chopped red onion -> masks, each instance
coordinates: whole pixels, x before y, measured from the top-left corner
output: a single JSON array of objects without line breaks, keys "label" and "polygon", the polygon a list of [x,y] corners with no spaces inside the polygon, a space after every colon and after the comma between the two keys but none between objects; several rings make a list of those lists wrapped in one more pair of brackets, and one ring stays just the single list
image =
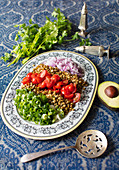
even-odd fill
[{"label": "chopped red onion", "polygon": [[49,57],[47,61],[44,62],[44,64],[52,67],[57,67],[62,71],[70,72],[72,74],[76,74],[81,77],[84,76],[84,72],[82,68],[70,58],[61,58],[53,57]]}]

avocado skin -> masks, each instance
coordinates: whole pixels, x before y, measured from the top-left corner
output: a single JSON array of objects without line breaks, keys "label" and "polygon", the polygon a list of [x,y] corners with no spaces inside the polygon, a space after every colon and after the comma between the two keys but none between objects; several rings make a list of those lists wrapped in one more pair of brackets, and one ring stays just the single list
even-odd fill
[{"label": "avocado skin", "polygon": [[[98,88],[98,92],[97,93],[98,97],[100,100],[102,104],[103,104],[108,108],[113,111],[119,111],[119,104],[116,105],[118,106],[112,106],[114,105],[111,106],[107,105],[109,104],[105,102],[102,98],[104,98],[102,96],[102,93],[101,95],[101,98],[100,96],[100,92],[101,94],[102,92],[103,94],[103,95],[107,97],[107,96],[104,92],[106,88],[106,87],[111,86],[112,86],[112,85],[118,89],[118,93],[119,91],[119,84],[116,83],[112,81],[104,81],[106,82],[101,82],[103,83],[99,84]],[[119,93],[117,97],[116,96],[114,100],[117,101],[119,101]],[[108,99],[111,101],[112,99],[113,98]],[[103,87],[104,84],[104,89]]]}]

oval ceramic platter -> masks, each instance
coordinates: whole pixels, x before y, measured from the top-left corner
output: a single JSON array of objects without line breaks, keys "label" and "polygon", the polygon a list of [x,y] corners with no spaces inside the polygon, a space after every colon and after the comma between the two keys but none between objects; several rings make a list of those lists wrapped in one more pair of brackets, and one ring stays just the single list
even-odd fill
[{"label": "oval ceramic platter", "polygon": [[[72,52],[68,51],[62,51],[58,50],[60,51],[52,51],[40,54],[30,60],[24,65],[21,68],[14,77],[11,81],[6,90],[3,96],[2,101],[1,107],[2,111],[2,118],[4,122],[8,127],[9,128],[16,133],[24,137],[33,139],[42,140],[52,139],[55,138],[60,137],[67,134],[72,131],[76,128],[83,122],[89,111],[93,102],[96,92],[98,84],[98,73],[96,68],[94,64],[87,58],[77,53]],[[70,58],[84,69],[84,75],[83,79],[84,79],[89,83],[88,87],[86,87],[85,91],[82,92],[81,97],[82,95],[80,102],[76,103],[74,110],[68,113],[65,118],[64,118],[58,122],[51,125],[47,125],[41,126],[42,125],[37,125],[32,122],[25,121],[18,113],[15,105],[14,104],[14,98],[16,93],[16,89],[20,88],[22,79],[28,74],[26,73],[32,72],[34,68],[38,65],[42,63],[50,57],[57,57]]]}]

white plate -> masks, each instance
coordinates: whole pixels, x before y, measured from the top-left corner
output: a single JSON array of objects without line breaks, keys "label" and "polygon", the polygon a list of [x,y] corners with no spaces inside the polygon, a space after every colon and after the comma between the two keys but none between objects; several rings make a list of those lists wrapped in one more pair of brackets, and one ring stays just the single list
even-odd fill
[{"label": "white plate", "polygon": [[[20,135],[27,138],[42,140],[57,138],[67,134],[72,131],[76,128],[83,122],[89,111],[93,102],[96,92],[98,84],[98,73],[96,68],[94,64],[87,58],[77,53],[72,52],[68,51],[62,51],[58,50],[60,51],[52,51],[40,54],[37,56],[33,58],[24,65],[22,67],[17,73],[11,81],[6,90],[3,96],[2,101],[1,110],[2,108],[2,118],[4,122],[11,130]],[[50,57],[65,57],[72,58],[73,61],[77,63],[84,69],[85,75],[83,78],[90,84],[82,94],[82,97],[80,102],[76,103],[75,108],[74,106],[74,111],[69,112],[65,118],[58,122],[51,125],[43,126],[34,124],[34,123],[23,120],[16,110],[16,106],[14,106],[14,102],[13,98],[14,98],[16,93],[16,89],[20,88],[21,84],[21,80],[25,77],[27,73],[32,71],[35,67],[46,60]]]}]

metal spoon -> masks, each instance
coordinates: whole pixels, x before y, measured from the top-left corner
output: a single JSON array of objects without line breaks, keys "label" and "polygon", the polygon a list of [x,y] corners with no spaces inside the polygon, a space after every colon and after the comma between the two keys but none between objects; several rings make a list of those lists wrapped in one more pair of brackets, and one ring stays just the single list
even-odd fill
[{"label": "metal spoon", "polygon": [[79,135],[76,141],[76,142],[75,146],[70,146],[62,148],[52,150],[42,151],[34,153],[27,154],[25,155],[21,158],[21,162],[27,162],[43,156],[51,153],[54,152],[66,149],[75,148],[80,153],[84,156],[88,158],[94,158],[98,157],[104,153],[107,147],[107,139],[105,135],[100,131],[96,130],[89,130],[85,131]]}]

